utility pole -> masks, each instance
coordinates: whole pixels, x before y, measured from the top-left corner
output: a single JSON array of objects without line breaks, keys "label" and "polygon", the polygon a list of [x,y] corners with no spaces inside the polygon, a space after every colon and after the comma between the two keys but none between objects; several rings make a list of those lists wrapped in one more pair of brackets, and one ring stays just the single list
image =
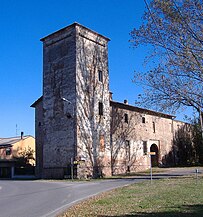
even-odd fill
[{"label": "utility pole", "polygon": [[74,164],[72,156],[71,158],[71,178],[72,182],[74,178]]},{"label": "utility pole", "polygon": [[199,108],[199,117],[200,121],[201,135],[202,143],[200,147],[200,161],[202,161],[203,163],[203,127],[202,112],[200,106]]}]

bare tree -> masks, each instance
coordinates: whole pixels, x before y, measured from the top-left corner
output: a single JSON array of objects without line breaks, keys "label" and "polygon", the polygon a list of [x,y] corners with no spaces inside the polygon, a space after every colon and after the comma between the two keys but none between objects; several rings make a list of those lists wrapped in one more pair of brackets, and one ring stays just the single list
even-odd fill
[{"label": "bare tree", "polygon": [[157,110],[174,112],[180,108],[193,107],[201,114],[203,106],[202,104],[203,100],[203,60],[203,15],[203,0],[151,0],[149,3],[145,0],[147,10],[145,12],[143,18],[143,23],[138,29],[134,29],[131,33],[131,41],[133,46],[136,47],[140,45],[150,45],[151,52],[150,57],[147,62],[153,68],[146,72],[135,72],[134,82],[141,84],[144,88],[144,93],[139,95],[138,103],[145,107],[158,109]]},{"label": "bare tree", "polygon": [[139,122],[140,117],[138,113],[130,111],[130,112],[124,109],[117,107],[112,104],[111,119],[112,117],[111,124],[111,169],[112,175],[130,172],[131,171],[136,171],[139,166],[138,161],[141,156],[139,156],[140,144],[134,141],[138,140],[137,139],[136,128]]}]

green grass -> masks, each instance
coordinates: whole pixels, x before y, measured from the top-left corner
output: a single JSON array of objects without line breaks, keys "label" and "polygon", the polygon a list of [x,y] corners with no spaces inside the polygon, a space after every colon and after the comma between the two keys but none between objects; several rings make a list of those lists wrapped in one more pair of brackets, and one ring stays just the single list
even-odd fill
[{"label": "green grass", "polygon": [[148,181],[132,185],[114,190],[110,192],[107,192],[83,202],[70,208],[67,212],[59,217],[90,217],[94,216],[101,217],[110,216],[119,217],[123,216],[124,217],[139,217],[137,216],[146,217],[154,217],[152,216],[161,217],[203,217],[203,177],[201,176],[196,184],[196,179],[193,177],[184,177],[167,179],[157,180],[153,180],[152,184]]}]

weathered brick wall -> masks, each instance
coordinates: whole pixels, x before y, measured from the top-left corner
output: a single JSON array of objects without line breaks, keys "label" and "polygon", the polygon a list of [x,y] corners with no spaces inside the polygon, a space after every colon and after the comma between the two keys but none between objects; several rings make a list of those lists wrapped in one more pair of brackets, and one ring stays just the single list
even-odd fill
[{"label": "weathered brick wall", "polygon": [[[74,24],[42,39],[43,43],[43,51],[44,55],[43,62],[43,130],[41,134],[43,138],[43,148],[39,145],[39,156],[43,151],[43,155],[39,157],[43,162],[43,176],[49,178],[57,174],[57,178],[63,175],[64,171],[71,162],[71,157],[74,161],[78,157],[85,158],[85,165],[89,168],[88,172],[93,173],[94,166],[101,165],[104,173],[109,173],[110,161],[110,133],[109,88],[108,61],[108,49],[107,47],[108,39],[78,24]],[[101,135],[103,136],[105,149],[101,151],[100,146]],[[99,116],[99,101],[103,106],[103,114]],[[98,74],[99,69],[102,73],[102,81],[99,81]],[[78,165],[78,174],[81,170]],[[62,101],[63,97],[68,101]],[[105,171],[108,166],[107,172]],[[39,128],[35,130],[39,131]]]},{"label": "weathered brick wall", "polygon": [[[98,34],[80,26],[77,26],[76,31],[77,29],[77,51],[76,60],[77,64],[76,73],[77,106],[77,155],[85,159],[85,165],[88,174],[95,173],[101,173],[101,169],[104,175],[110,175],[110,126],[109,85],[108,62],[108,39]],[[99,101],[103,106],[103,114],[99,116]],[[105,148],[101,150],[100,143],[101,135],[104,140],[104,144]],[[78,172],[82,171],[81,167],[85,168],[83,163],[83,166],[78,166]],[[99,70],[101,76],[99,79]]]},{"label": "weathered brick wall", "polygon": [[[74,113],[76,93],[76,76],[75,72],[76,64],[76,55],[75,28],[72,25],[55,33],[43,39],[43,73],[43,131],[44,135],[43,156],[43,165],[44,169],[49,171],[44,175],[53,177],[56,173],[57,167],[63,177],[63,172],[60,168],[66,168],[72,156],[74,157],[75,147],[75,117]],[[63,101],[62,98],[68,99],[71,103]],[[53,175],[51,169],[53,167]],[[59,177],[58,172],[56,177]]]},{"label": "weathered brick wall", "polygon": [[[112,119],[111,125],[112,143],[112,170],[114,174],[126,172],[128,170],[135,171],[147,169],[150,165],[149,156],[144,153],[144,147],[143,142],[145,141],[147,145],[147,149],[146,152],[150,152],[150,148],[154,143],[158,149],[158,161],[160,165],[165,164],[165,159],[172,149],[172,144],[174,133],[177,129],[177,124],[186,124],[176,121],[175,124],[171,117],[164,117],[158,114],[156,115],[149,114],[148,112],[138,111],[133,111],[129,109],[127,105],[125,105],[126,109],[118,107],[120,106],[112,103],[112,109],[111,113]],[[125,119],[125,115],[129,116],[128,117],[127,124]],[[144,117],[144,123],[142,122]]]}]

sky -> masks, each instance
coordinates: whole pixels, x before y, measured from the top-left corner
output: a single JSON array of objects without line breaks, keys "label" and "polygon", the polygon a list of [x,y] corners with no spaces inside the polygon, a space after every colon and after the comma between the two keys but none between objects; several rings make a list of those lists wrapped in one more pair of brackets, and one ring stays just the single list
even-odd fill
[{"label": "sky", "polygon": [[42,95],[42,47],[41,38],[75,22],[79,23],[111,39],[108,49],[109,53],[110,89],[113,93],[113,100],[121,102],[126,98],[132,106],[141,90],[141,88],[132,82],[134,70],[143,69],[143,60],[147,53],[146,48],[142,48],[134,49],[130,43],[130,31],[135,27],[139,27],[142,15],[145,9],[144,0],[51,0],[0,0],[0,25],[1,29],[0,36],[0,49],[1,53],[0,64],[0,72],[1,76],[0,81],[0,138],[18,136],[22,130],[25,135],[35,135],[34,126],[34,109],[29,106]]}]

